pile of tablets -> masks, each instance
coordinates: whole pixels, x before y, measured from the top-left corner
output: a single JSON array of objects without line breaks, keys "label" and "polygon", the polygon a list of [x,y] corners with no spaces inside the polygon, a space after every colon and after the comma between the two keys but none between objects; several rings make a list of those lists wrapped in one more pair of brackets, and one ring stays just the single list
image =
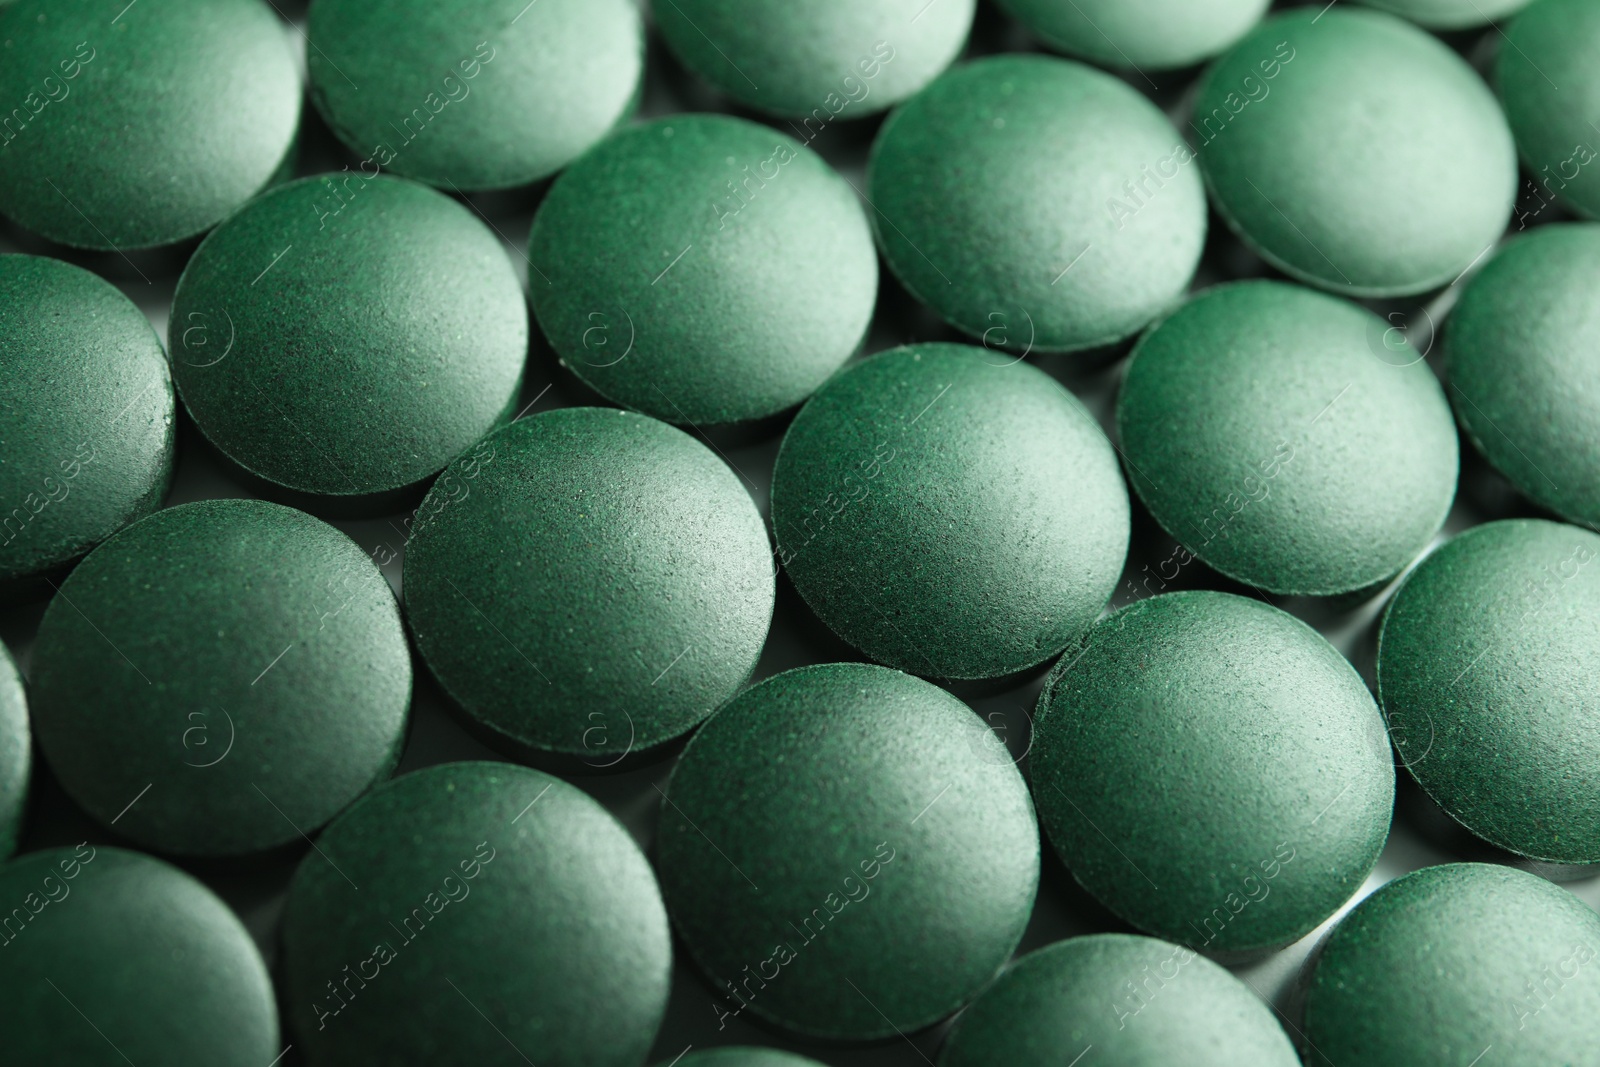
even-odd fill
[{"label": "pile of tablets", "polygon": [[[935,1050],[942,1064],[1580,1064],[1600,1054],[1600,915],[1562,886],[1600,864],[1600,232],[1600,59],[1600,7],[1585,0],[1377,0],[1269,8],[1268,0],[661,0],[646,14],[631,0],[313,0],[293,21],[260,0],[15,0],[0,13],[0,210],[25,254],[0,255],[0,626],[0,804],[0,994],[15,1063],[788,1065]],[[1398,798],[1465,831],[1467,862],[1384,871]],[[1286,997],[1258,996],[1240,969],[1292,944],[1315,950]],[[976,712],[1000,699],[1034,707],[1027,737],[1004,737]],[[465,734],[447,755],[415,708],[440,701]],[[232,893],[271,896],[287,880],[280,911],[246,929]],[[1498,487],[1499,503],[1457,499],[1467,485]],[[713,1012],[684,1026],[685,995]]]}]

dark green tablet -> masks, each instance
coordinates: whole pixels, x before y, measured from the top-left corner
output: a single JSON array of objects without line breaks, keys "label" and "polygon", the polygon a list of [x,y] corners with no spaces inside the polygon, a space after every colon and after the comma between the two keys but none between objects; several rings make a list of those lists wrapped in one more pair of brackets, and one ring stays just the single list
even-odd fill
[{"label": "dark green tablet", "polygon": [[999,4],[1051,47],[1099,65],[1133,72],[1136,84],[1144,84],[1141,72],[1187,67],[1214,56],[1232,44],[1256,23],[1270,5],[1270,0],[996,0]]},{"label": "dark green tablet", "polygon": [[1283,947],[1312,931],[1363,885],[1388,837],[1394,796],[1394,769],[1377,708],[1358,674],[1326,640],[1299,620],[1257,599],[1197,590],[1146,598],[1102,620],[1053,670],[1040,698],[1030,759],[1033,793],[1050,840],[1077,881],[1105,906],[1141,930],[1215,954]]},{"label": "dark green tablet", "polygon": [[1585,0],[1535,0],[1510,23],[1493,71],[1500,99],[1529,176],[1524,187],[1542,202],[1560,200],[1587,218],[1600,217],[1600,134],[1593,125],[1600,113],[1600,71],[1592,59],[1600,45],[1600,9]]},{"label": "dark green tablet", "polygon": [[173,243],[209,230],[289,168],[299,127],[302,87],[284,22],[261,0],[163,0],[145,3],[108,0],[21,0],[0,8],[0,36],[6,56],[0,74],[0,211],[26,228],[65,245],[118,252]]},{"label": "dark green tablet", "polygon": [[66,792],[94,819],[141,846],[170,854],[199,857],[237,856],[298,844],[396,766],[406,736],[411,688],[411,660],[393,592],[373,561],[345,534],[299,511],[261,501],[223,498],[172,507],[134,524],[93,551],[63,584],[41,622],[32,658],[31,706],[40,748]]},{"label": "dark green tablet", "polygon": [[536,1064],[540,1067],[637,1067],[648,1054],[666,1006],[672,958],[667,919],[650,865],[628,832],[588,794],[554,777],[501,762],[471,762],[440,765],[399,777],[356,804],[324,832],[291,881],[282,921],[283,989],[297,1044],[312,1066],[361,1064]]},{"label": "dark green tablet", "polygon": [[175,450],[175,399],[163,347],[145,315],[115,287],[88,271],[55,259],[22,255],[0,255],[0,509],[0,583],[45,575],[71,562],[128,523],[158,508],[171,482]]},{"label": "dark green tablet", "polygon": [[725,705],[691,740],[666,789],[656,836],[657,865],[669,911],[688,951],[714,987],[719,1023],[748,1013],[794,1033],[829,1039],[866,1040],[915,1031],[952,1013],[984,987],[1014,951],[1032,910],[1039,872],[1038,830],[1025,784],[995,734],[962,702],[926,681],[863,663],[800,667],[764,681]]},{"label": "dark green tablet", "polygon": [[1488,25],[1497,25],[1497,20],[1507,20],[1528,4],[1530,0],[1358,0],[1369,6],[1385,10],[1437,31],[1468,30]]}]

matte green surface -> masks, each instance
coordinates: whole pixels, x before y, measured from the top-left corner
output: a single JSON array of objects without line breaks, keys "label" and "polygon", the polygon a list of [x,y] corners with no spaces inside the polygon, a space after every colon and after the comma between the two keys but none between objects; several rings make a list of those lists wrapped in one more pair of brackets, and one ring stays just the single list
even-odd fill
[{"label": "matte green surface", "polygon": [[1361,1065],[1368,1067],[1416,1067],[1420,1064],[1495,1064],[1507,1067],[1577,1067],[1594,1062],[1600,1032],[1600,917],[1568,892],[1533,875],[1498,865],[1457,863],[1425,868],[1388,883],[1357,906],[1330,934],[1310,980],[1305,1011],[1305,1036],[1321,1055],[1307,1054],[1307,1065]]},{"label": "matte green surface", "polygon": [[947,72],[888,118],[874,144],[869,171],[874,230],[888,265],[909,291],[955,327],[990,344],[1022,350],[1076,350],[1107,344],[1135,333],[1185,290],[1201,255],[1207,226],[1204,189],[1191,152],[1163,114],[1140,93],[1111,75],[1071,62],[1034,54],[985,58]]},{"label": "matte green surface", "polygon": [[1050,839],[1078,882],[1109,909],[1144,931],[1212,952],[1237,952],[1285,946],[1315,928],[1362,886],[1388,837],[1394,794],[1394,771],[1381,717],[1360,677],[1328,642],[1299,620],[1258,600],[1209,591],[1165,594],[1138,602],[1101,621],[1052,671],[1038,705],[1030,766],[1035,799]]},{"label": "matte green surface", "polygon": [[586,793],[550,775],[500,762],[450,763],[405,775],[375,791],[329,827],[295,873],[283,915],[283,967],[286,1009],[308,1063],[316,1066],[442,1064],[632,1067],[644,1061],[666,1007],[672,952],[667,919],[650,865],[625,829]]},{"label": "matte green surface", "polygon": [[41,574],[72,561],[123,526],[160,506],[173,471],[175,398],[162,346],[143,313],[115,287],[86,270],[44,256],[0,255],[0,509],[0,582]]},{"label": "matte green surface", "polygon": [[1250,988],[1218,965],[1180,946],[1149,938],[1117,934],[1097,934],[1057,942],[1017,960],[961,1017],[940,1054],[940,1067],[1058,1067],[1093,1048],[1096,1062],[1126,1067],[1164,1067],[1178,1062],[1189,1067],[1300,1067],[1292,1045],[1267,1006]]},{"label": "matte green surface", "polygon": [[556,172],[594,144],[632,111],[643,69],[644,37],[638,7],[629,0],[390,0],[316,0],[310,6],[307,60],[312,101],[341,140],[363,160],[362,169],[374,174],[379,167],[446,188],[491,189],[525,184]]},{"label": "matte green surface", "polygon": [[656,22],[667,44],[686,66],[738,101],[771,114],[804,120],[807,141],[833,122],[876,114],[919,90],[954,60],[966,43],[975,10],[975,0],[943,0],[931,6],[924,0],[789,0],[781,5],[762,0],[663,0],[652,7]]},{"label": "matte green surface", "polygon": [[1053,48],[1107,67],[1140,71],[1187,67],[1222,52],[1261,18],[1271,0],[998,0],[998,6],[1010,13]]},{"label": "matte green surface", "polygon": [[1600,536],[1578,527],[1538,520],[1507,520],[1474,527],[1433,553],[1410,574],[1388,608],[1379,639],[1378,684],[1398,754],[1427,793],[1471,832],[1505,849],[1526,856],[1565,863],[1600,863]]},{"label": "matte green surface", "polygon": [[669,1063],[664,1062],[657,1067],[823,1067],[817,1061],[792,1053],[770,1048],[746,1047],[727,1047],[693,1052]]},{"label": "matte green surface", "polygon": [[211,228],[270,183],[289,154],[300,123],[301,85],[286,28],[271,8],[257,0],[174,0],[126,5],[96,0],[21,0],[0,9],[0,36],[6,58],[0,69],[0,210],[16,222],[50,239],[77,247],[126,250],[173,243]]},{"label": "matte green surface", "polygon": [[577,757],[594,769],[616,767],[631,751],[645,752],[690,730],[738,690],[754,670],[771,622],[775,596],[774,564],[759,512],[738,477],[702,443],[674,428],[639,414],[599,408],[564,408],[525,418],[491,436],[440,479],[424,501],[408,547],[405,594],[408,615],[421,655],[462,710],[514,753],[527,748]]},{"label": "matte green surface", "polygon": [[794,419],[779,451],[773,475],[772,512],[780,560],[808,605],[836,633],[874,659],[913,673],[942,678],[994,678],[1024,670],[1055,656],[1099,615],[1120,576],[1130,536],[1128,500],[1112,449],[1096,422],[1069,392],[1036,368],[975,347],[923,343],[892,350],[858,364],[828,384]]},{"label": "matte green surface", "polygon": [[669,783],[656,836],[657,866],[670,913],[687,949],[716,989],[719,1020],[748,1011],[791,1032],[840,1039],[882,1038],[916,1030],[954,1012],[990,980],[1015,949],[1032,910],[1040,870],[1037,826],[1025,784],[996,735],[961,701],[928,683],[889,669],[861,664],[827,664],[790,670],[753,687],[720,709],[690,742]]},{"label": "matte green surface", "polygon": [[198,880],[166,863],[133,851],[84,844],[32,853],[0,867],[0,905],[7,909],[0,931],[0,1000],[5,1006],[5,1055],[7,1063],[113,1067],[154,1064],[176,1067],[263,1067],[283,1052],[272,983],[251,937],[230,908]]},{"label": "matte green surface", "polygon": [[27,805],[32,773],[32,747],[26,699],[23,682],[5,645],[0,642],[0,860],[10,857],[15,850]]},{"label": "matte green surface", "polygon": [[1131,484],[1159,523],[1194,556],[1231,578],[1280,594],[1330,595],[1362,589],[1397,573],[1427,546],[1444,521],[1456,491],[1459,457],[1456,430],[1440,384],[1399,330],[1354,304],[1293,285],[1257,280],[1206,290],[1147,334],[1136,348],[1117,402],[1117,426]]},{"label": "matte green surface", "polygon": [[260,198],[209,236],[191,259],[178,284],[168,330],[173,372],[183,401],[204,435],[234,462],[273,485],[308,494],[358,499],[407,487],[435,474],[506,417],[516,400],[528,348],[527,312],[519,284],[498,238],[463,205],[418,183],[342,174],[303,178]]},{"label": "matte green surface", "polygon": [[1418,293],[1450,283],[1501,235],[1509,219],[1518,181],[1515,150],[1505,118],[1479,75],[1440,40],[1391,15],[1339,6],[1321,12],[1308,6],[1263,21],[1209,70],[1196,97],[1190,126],[1216,207],[1235,232],[1270,263],[1300,280],[1349,295],[1390,296]]},{"label": "matte green surface", "polygon": [[1600,7],[1583,0],[1535,0],[1508,25],[1505,45],[1499,49],[1494,75],[1500,99],[1530,177],[1523,185],[1542,200],[1560,199],[1586,217],[1600,216],[1600,135],[1593,124],[1600,121],[1600,66],[1595,63],[1596,50],[1600,48]]},{"label": "matte green surface", "polygon": [[1560,224],[1540,227],[1504,247],[1463,290],[1445,329],[1445,366],[1457,415],[1475,446],[1528,497],[1573,521],[1600,524],[1600,315],[1596,314],[1595,295],[1600,289],[1600,224]]},{"label": "matte green surface", "polygon": [[1362,3],[1409,19],[1431,29],[1442,31],[1477,28],[1508,18],[1528,4],[1530,0],[1357,0]]},{"label": "matte green surface", "polygon": [[534,220],[530,238],[530,298],[543,331],[566,367],[609,400],[674,423],[712,424],[745,421],[776,414],[802,402],[859,347],[877,299],[877,260],[862,208],[849,184],[796,139],[761,125],[720,115],[675,115],[621,131],[580,160],[555,182]]},{"label": "matte green surface", "polygon": [[299,842],[396,767],[405,738],[411,690],[411,664],[397,605],[377,566],[345,534],[305,514],[263,501],[231,499],[192,503],[161,511],[108,540],[76,568],[46,612],[34,646],[30,700],[40,749],[68,794],[93,818],[146,848],[188,856],[237,856]]}]

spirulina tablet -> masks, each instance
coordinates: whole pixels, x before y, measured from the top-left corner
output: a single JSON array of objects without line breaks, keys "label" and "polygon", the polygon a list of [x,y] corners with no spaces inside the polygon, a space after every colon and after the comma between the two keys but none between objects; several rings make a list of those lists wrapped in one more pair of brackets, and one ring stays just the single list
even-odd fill
[{"label": "spirulina tablet", "polygon": [[174,459],[174,392],[161,343],[143,313],[115,287],[90,272],[54,259],[20,255],[0,256],[0,510],[0,583],[46,574],[75,559],[120,528],[158,507],[170,483]]},{"label": "spirulina tablet", "polygon": [[257,0],[163,0],[159,3],[107,3],[94,0],[20,0],[0,9],[0,161],[0,210],[23,226],[64,245],[118,251],[169,244],[207,231],[270,183],[288,165],[299,126],[302,88],[284,25],[271,8]]},{"label": "spirulina tablet", "polygon": [[420,653],[451,698],[492,741],[516,754],[549,753],[605,770],[684,734],[736,692],[756,666],[771,621],[775,597],[774,565],[760,515],[740,478],[703,444],[676,428],[639,414],[600,408],[565,408],[525,418],[491,436],[440,480],[422,503],[407,549],[405,603]]},{"label": "spirulina tablet", "polygon": [[1589,219],[1600,215],[1600,135],[1593,124],[1600,113],[1600,71],[1593,60],[1600,43],[1600,9],[1585,0],[1536,0],[1511,22],[1496,61],[1495,76],[1499,97],[1529,175],[1529,190],[1540,203],[1561,200]]},{"label": "spirulina tablet", "polygon": [[419,183],[350,172],[299,179],[251,203],[202,242],[178,283],[169,328],[173,371],[182,400],[204,435],[232,461],[273,488],[362,505],[430,478],[512,413],[527,356],[528,328],[524,297],[500,241],[467,207]]},{"label": "spirulina tablet", "polygon": [[1040,869],[1037,828],[1025,784],[997,737],[964,703],[928,682],[884,668],[861,664],[827,664],[789,670],[746,691],[718,711],[688,745],[667,786],[656,837],[657,864],[668,909],[688,951],[716,989],[719,1023],[748,1011],[791,1032],[834,1039],[888,1038],[932,1023],[959,1008],[985,985],[1015,949],[1032,908]]},{"label": "spirulina tablet", "polygon": [[41,623],[33,653],[31,703],[40,749],[68,794],[93,818],[146,848],[184,856],[237,856],[300,843],[375,782],[388,776],[398,762],[407,727],[411,686],[410,656],[394,596],[375,563],[345,534],[299,511],[256,500],[222,499],[179,505],[135,523],[93,551],[61,586]]},{"label": "spirulina tablet", "polygon": [[309,11],[307,61],[313,102],[345,145],[362,158],[360,169],[375,174],[380,168],[446,188],[489,189],[522,185],[556,172],[604,136],[634,109],[643,70],[644,35],[638,7],[629,0],[497,0],[472,2],[315,0]]},{"label": "spirulina tablet", "polygon": [[1379,639],[1377,672],[1380,695],[1400,757],[1426,792],[1470,831],[1504,849],[1536,859],[1566,863],[1600,863],[1600,642],[1600,535],[1578,527],[1539,520],[1507,520],[1474,527],[1430,555],[1407,578],[1387,610]]},{"label": "spirulina tablet", "polygon": [[1080,64],[1037,55],[1006,55],[961,65],[941,76],[890,116],[873,146],[869,176],[875,233],[888,265],[909,291],[947,321],[969,335],[1022,350],[1069,351],[1109,344],[1135,333],[1183,292],[1195,271],[1206,235],[1206,208],[1201,179],[1185,141],[1156,107],[1122,80]]},{"label": "spirulina tablet", "polygon": [[686,66],[738,101],[771,114],[801,120],[807,142],[833,122],[876,114],[914,93],[948,66],[965,45],[974,14],[975,0],[945,0],[933,5],[924,0],[801,0],[774,7],[752,0],[666,0],[654,7],[655,18],[668,45]]},{"label": "spirulina tablet", "polygon": [[778,1049],[754,1047],[727,1047],[691,1052],[668,1063],[664,1061],[657,1067],[822,1067],[817,1061]]},{"label": "spirulina tablet", "polygon": [[267,969],[250,935],[229,907],[195,878],[162,861],[132,851],[85,844],[31,853],[0,867],[0,953],[0,996],[6,1004],[5,1050],[8,1063],[90,1065],[163,1064],[175,1067],[264,1067],[282,1054],[274,992]]},{"label": "spirulina tablet", "polygon": [[1358,0],[1360,2],[1406,18],[1422,26],[1439,31],[1470,29],[1492,24],[1497,20],[1511,16],[1528,4],[1530,0]]},{"label": "spirulina tablet", "polygon": [[1600,387],[1600,321],[1593,316],[1594,295],[1600,288],[1600,224],[1560,224],[1540,227],[1505,246],[1463,290],[1447,323],[1445,337],[1446,371],[1457,416],[1476,447],[1527,496],[1573,521],[1600,524]]},{"label": "spirulina tablet", "polygon": [[598,146],[556,180],[534,220],[530,238],[530,295],[540,326],[565,365],[605,398],[673,423],[702,425],[747,421],[779,413],[803,401],[859,348],[877,300],[877,261],[864,213],[851,186],[795,138],[751,122],[720,115],[675,115],[624,130]]},{"label": "spirulina tablet", "polygon": [[1210,952],[1230,953],[1281,947],[1313,930],[1362,886],[1388,836],[1394,793],[1394,772],[1379,712],[1359,675],[1327,641],[1299,620],[1258,600],[1208,591],[1165,594],[1137,602],[1100,621],[1051,673],[1040,697],[1030,758],[1034,796],[1050,840],[1077,881],[1105,906],[1143,931]]},{"label": "spirulina tablet", "polygon": [[1384,320],[1354,304],[1292,284],[1254,280],[1206,290],[1150,331],[1137,345],[1118,399],[1117,424],[1131,484],[1159,523],[1192,555],[1227,576],[1279,594],[1329,595],[1362,589],[1396,574],[1422,551],[1441,527],[1455,495],[1459,460],[1456,429],[1440,385],[1417,351]]},{"label": "spirulina tablet", "polygon": [[1387,883],[1351,911],[1327,938],[1310,978],[1303,1023],[1308,1065],[1361,1064],[1370,1067],[1414,1067],[1419,1064],[1502,1064],[1517,1067],[1591,1063],[1600,1040],[1600,917],[1569,892],[1531,874],[1499,865],[1457,863],[1425,868]]},{"label": "spirulina tablet", "polygon": [[1000,5],[1052,47],[1103,66],[1137,72],[1186,67],[1220,53],[1258,22],[1271,0],[1010,0],[997,0]]},{"label": "spirulina tablet", "polygon": [[671,966],[670,929],[651,867],[626,830],[588,794],[550,775],[504,763],[468,762],[436,766],[400,777],[361,800],[324,832],[291,881],[283,916],[284,987],[288,1016],[309,1064],[537,1064],[541,1067],[633,1067],[645,1060],[666,1006]]},{"label": "spirulina tablet", "polygon": [[973,346],[923,343],[892,350],[852,367],[829,383],[794,419],[780,449],[773,474],[772,513],[780,560],[808,605],[838,635],[876,660],[909,672],[938,678],[995,678],[1028,669],[1056,655],[1098,616],[1118,581],[1127,549],[1130,523],[1126,490],[1108,440],[1078,400],[1042,371]]},{"label": "spirulina tablet", "polygon": [[940,1067],[984,1067],[1001,1063],[1017,1067],[1058,1067],[1091,1050],[1103,1063],[1132,1065],[1181,1063],[1195,1067],[1299,1067],[1294,1048],[1265,1003],[1250,988],[1219,965],[1186,948],[1155,939],[1121,934],[1099,934],[1069,938],[1028,954],[1011,965],[959,1018],[939,1057]]},{"label": "spirulina tablet", "polygon": [[6,646],[0,642],[0,860],[6,859],[15,851],[27,802],[32,773],[32,748],[26,698],[22,680]]},{"label": "spirulina tablet", "polygon": [[1213,198],[1223,219],[1264,259],[1297,279],[1347,295],[1394,296],[1418,293],[1450,283],[1499,238],[1510,216],[1518,180],[1515,149],[1506,122],[1489,88],[1463,59],[1430,34],[1389,14],[1332,6],[1295,9],[1262,22],[1216,63],[1200,85],[1189,124]]}]

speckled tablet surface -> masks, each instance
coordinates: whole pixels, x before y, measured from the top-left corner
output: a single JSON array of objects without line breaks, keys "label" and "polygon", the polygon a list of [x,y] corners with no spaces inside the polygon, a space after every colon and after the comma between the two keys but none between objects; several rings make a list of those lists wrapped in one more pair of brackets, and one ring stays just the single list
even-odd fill
[{"label": "speckled tablet surface", "polygon": [[1544,200],[1560,199],[1586,218],[1600,216],[1600,167],[1593,165],[1600,154],[1600,136],[1592,124],[1600,110],[1600,70],[1592,60],[1600,43],[1600,9],[1582,0],[1535,0],[1510,22],[1495,62],[1494,77],[1501,102],[1529,176],[1533,194]]},{"label": "speckled tablet surface", "polygon": [[4,644],[0,644],[0,862],[7,858],[15,851],[27,805],[32,776],[32,742],[25,691],[11,654]]},{"label": "speckled tablet surface", "polygon": [[1139,72],[1185,67],[1212,57],[1227,48],[1260,19],[1270,5],[1270,0],[1045,0],[997,0],[1000,5],[1052,47],[1103,66]]}]

